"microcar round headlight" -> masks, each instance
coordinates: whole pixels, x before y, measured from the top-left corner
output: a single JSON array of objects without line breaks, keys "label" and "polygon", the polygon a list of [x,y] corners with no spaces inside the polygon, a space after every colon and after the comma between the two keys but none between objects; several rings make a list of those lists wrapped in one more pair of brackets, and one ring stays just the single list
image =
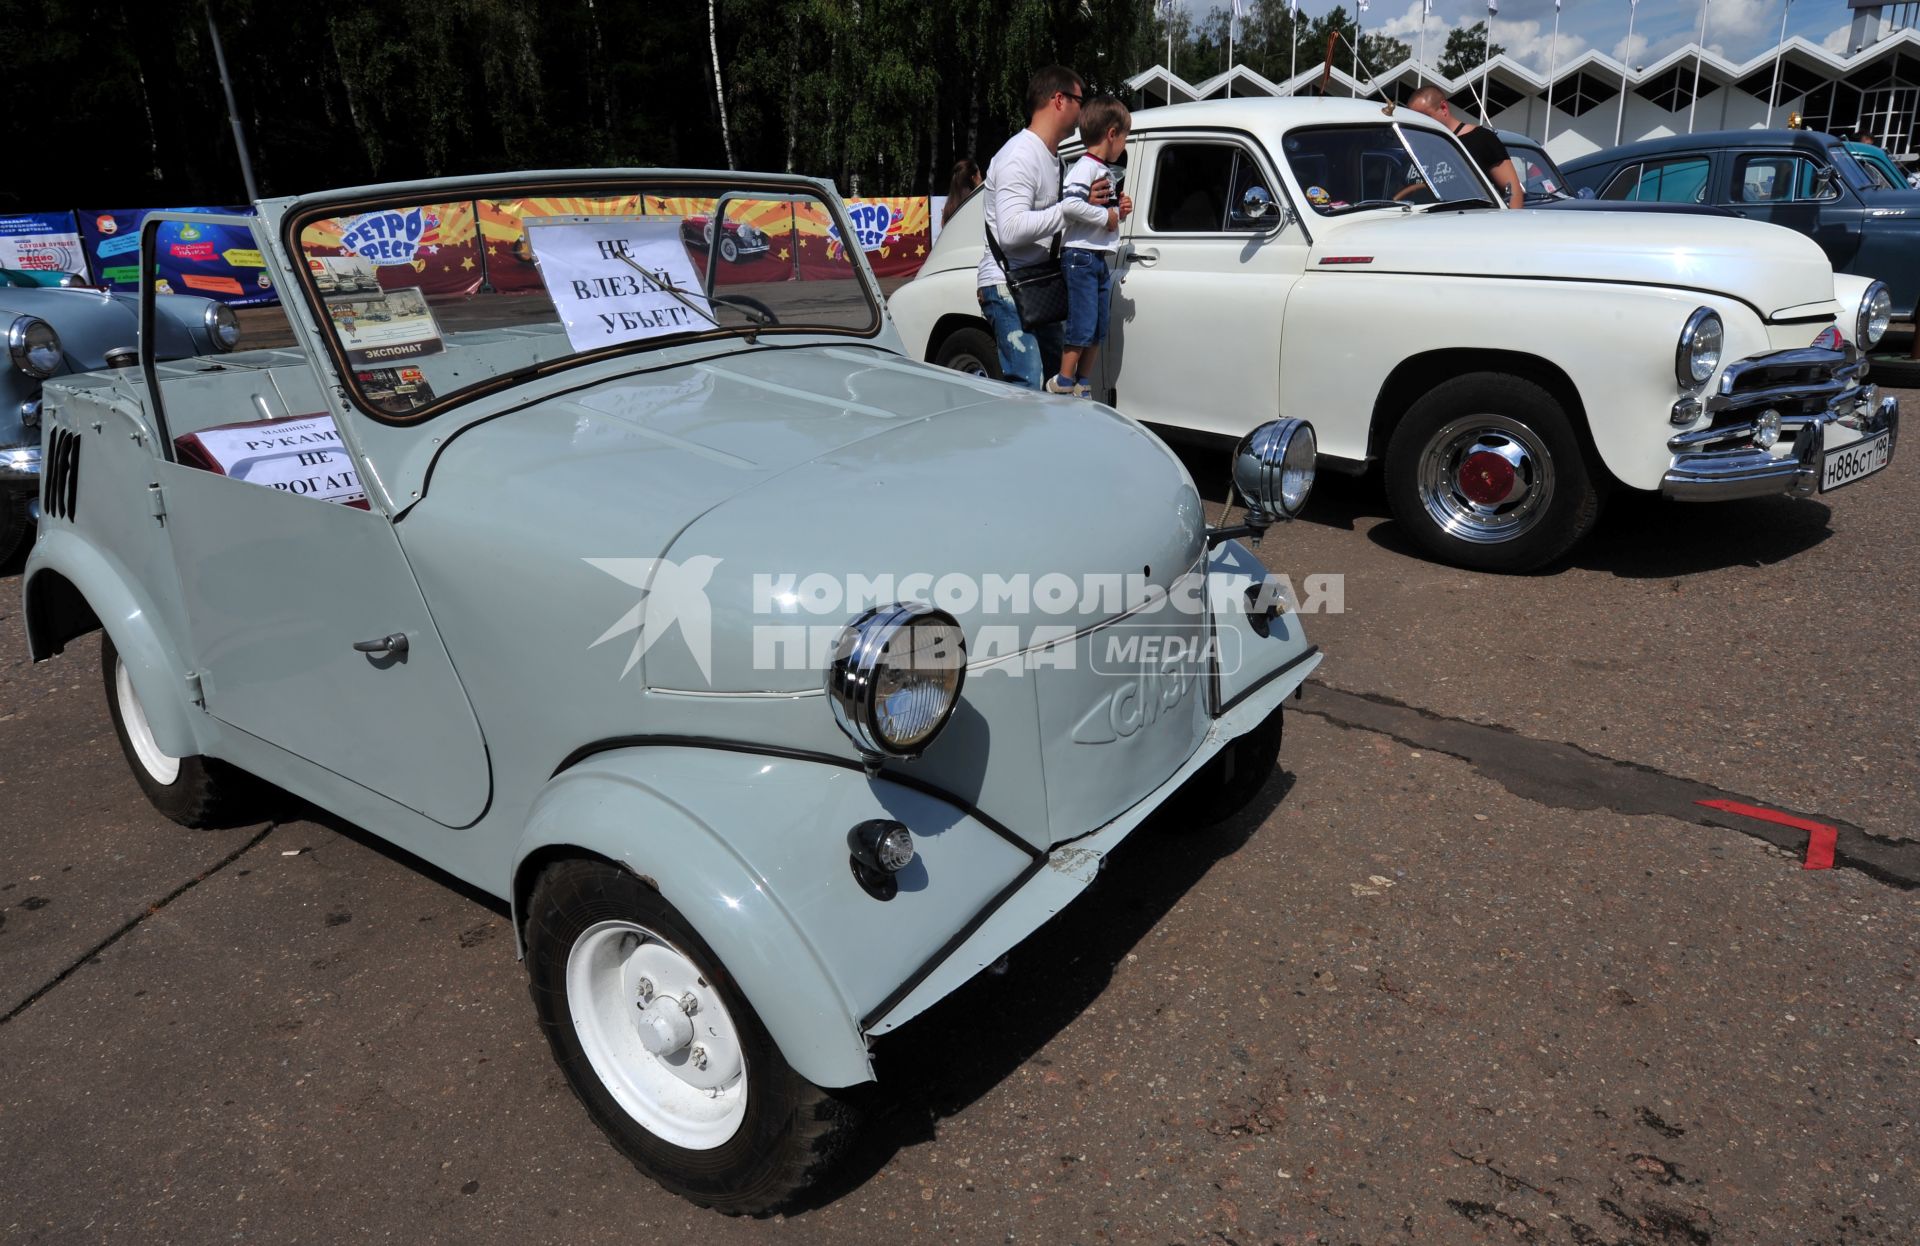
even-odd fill
[{"label": "microcar round headlight", "polygon": [[57,282],[59,288],[87,288],[90,284],[84,277],[76,273],[69,272],[63,274]]},{"label": "microcar round headlight", "polygon": [[899,603],[870,610],[851,621],[839,636],[827,675],[827,689],[837,723],[864,755],[874,758],[914,756],[924,750],[944,727],[957,703],[965,672],[965,639],[957,622],[949,614],[920,603]]},{"label": "microcar round headlight", "polygon": [[1681,332],[1676,349],[1676,378],[1683,387],[1691,388],[1707,383],[1718,369],[1724,340],[1723,324],[1718,314],[1709,308],[1701,307],[1691,314]]},{"label": "microcar round headlight", "polygon": [[235,313],[225,304],[216,301],[208,304],[204,314],[204,326],[216,350],[224,352],[232,350],[240,340],[241,332]]},{"label": "microcar round headlight", "polygon": [[1297,419],[1280,419],[1260,425],[1240,441],[1233,456],[1232,475],[1234,486],[1247,502],[1249,523],[1259,527],[1295,517],[1305,506],[1314,482],[1317,450],[1316,438],[1309,422]]},{"label": "microcar round headlight", "polygon": [[759,246],[764,240],[763,235],[753,225],[743,224],[738,227],[737,235],[739,242],[746,246]]},{"label": "microcar round headlight", "polygon": [[7,335],[8,350],[14,366],[26,375],[39,379],[48,378],[58,369],[63,353],[60,338],[50,324],[36,316],[20,316],[12,322]]},{"label": "microcar round headlight", "polygon": [[1856,344],[1863,352],[1877,345],[1886,332],[1891,318],[1891,299],[1889,290],[1883,282],[1873,281],[1863,294],[1856,319]]}]

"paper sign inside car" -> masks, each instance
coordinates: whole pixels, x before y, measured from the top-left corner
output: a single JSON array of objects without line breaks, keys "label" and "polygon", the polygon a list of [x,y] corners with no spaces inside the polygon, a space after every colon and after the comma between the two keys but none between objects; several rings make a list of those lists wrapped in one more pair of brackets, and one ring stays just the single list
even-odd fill
[{"label": "paper sign inside car", "polygon": [[325,303],[327,313],[352,368],[380,366],[442,352],[444,344],[423,293],[417,287],[366,295],[329,297]]},{"label": "paper sign inside car", "polygon": [[545,286],[567,329],[570,345],[578,352],[649,338],[698,331],[712,326],[708,304],[682,238],[679,217],[557,217],[528,219],[527,234]]},{"label": "paper sign inside car", "polygon": [[177,437],[175,443],[180,463],[299,496],[367,509],[366,496],[352,461],[341,442],[332,415],[318,414],[211,427]]}]

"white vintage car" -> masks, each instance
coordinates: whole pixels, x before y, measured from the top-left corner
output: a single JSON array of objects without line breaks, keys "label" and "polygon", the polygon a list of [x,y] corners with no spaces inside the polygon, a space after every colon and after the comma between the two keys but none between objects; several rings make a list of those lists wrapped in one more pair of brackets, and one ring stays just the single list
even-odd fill
[{"label": "white vintage car", "polygon": [[[1562,555],[1594,525],[1606,492],[1617,485],[1690,501],[1829,491],[1886,467],[1897,435],[1898,404],[1867,383],[1863,354],[1887,329],[1889,299],[1882,283],[1835,273],[1811,239],[1775,226],[1718,216],[1507,209],[1446,129],[1417,113],[1357,100],[1218,100],[1136,113],[1124,187],[1135,199],[1114,271],[1111,339],[1099,357],[1093,391],[1130,416],[1164,427],[1237,436],[1280,414],[1311,418],[1324,468],[1358,473],[1381,463],[1394,515],[1429,552],[1462,565],[1501,572],[1531,569]],[[950,222],[920,273],[889,304],[911,356],[993,376],[996,348],[975,299],[983,197],[976,196]]]}]

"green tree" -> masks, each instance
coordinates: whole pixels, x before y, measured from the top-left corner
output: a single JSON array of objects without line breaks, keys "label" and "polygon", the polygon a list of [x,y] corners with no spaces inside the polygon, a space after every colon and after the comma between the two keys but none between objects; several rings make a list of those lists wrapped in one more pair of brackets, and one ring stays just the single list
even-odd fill
[{"label": "green tree", "polygon": [[1437,69],[1444,77],[1456,80],[1491,57],[1503,53],[1506,49],[1496,42],[1487,47],[1487,26],[1484,20],[1471,26],[1453,30],[1449,34]]}]

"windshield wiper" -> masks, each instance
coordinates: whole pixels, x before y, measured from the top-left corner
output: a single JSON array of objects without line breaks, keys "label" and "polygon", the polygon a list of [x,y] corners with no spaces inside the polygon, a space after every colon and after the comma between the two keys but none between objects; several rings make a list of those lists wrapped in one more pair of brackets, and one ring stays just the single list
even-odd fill
[{"label": "windshield wiper", "polygon": [[1410,212],[1412,206],[1403,202],[1390,199],[1370,199],[1357,202],[1344,204],[1332,207],[1327,210],[1326,215],[1337,215],[1349,212],[1378,207],[1396,207]]},{"label": "windshield wiper", "polygon": [[1423,211],[1428,212],[1443,209],[1490,209],[1496,206],[1492,201],[1482,198],[1475,197],[1439,201],[1423,207]]},{"label": "windshield wiper", "polygon": [[688,298],[673,286],[669,277],[664,274],[648,268],[640,264],[622,250],[615,250],[616,256],[636,271],[650,279],[659,289],[673,297],[685,307],[706,319],[716,328],[722,327],[717,318],[707,309],[703,308]]}]

